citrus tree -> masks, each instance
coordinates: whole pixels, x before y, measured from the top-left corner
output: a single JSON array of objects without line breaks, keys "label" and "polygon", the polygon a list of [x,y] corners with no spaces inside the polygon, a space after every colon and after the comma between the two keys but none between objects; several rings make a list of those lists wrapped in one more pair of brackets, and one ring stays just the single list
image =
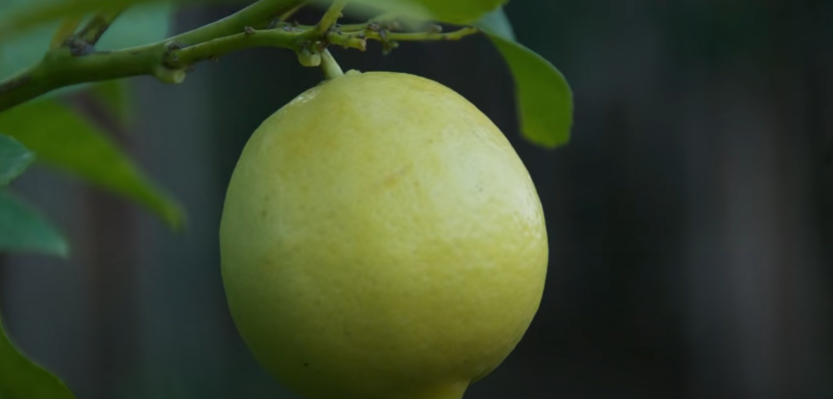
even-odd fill
[{"label": "citrus tree", "polygon": [[[501,53],[513,75],[521,133],[532,143],[549,148],[567,143],[572,122],[572,96],[566,80],[549,62],[514,40],[511,25],[501,8],[503,0],[365,0],[343,1],[259,0],[226,17],[187,32],[169,35],[170,14],[182,1],[126,0],[8,0],[0,4],[0,226],[0,250],[9,253],[38,253],[66,257],[72,253],[64,234],[10,186],[32,163],[38,162],[115,193],[157,215],[169,228],[187,233],[185,211],[92,121],[66,104],[65,97],[81,95],[100,104],[118,123],[129,123],[130,101],[122,86],[125,78],[147,74],[166,84],[182,83],[196,64],[252,47],[276,47],[295,52],[301,67],[320,67],[323,81],[267,119],[247,144],[230,183],[220,231],[223,273],[233,316],[244,339],[264,366],[282,382],[309,398],[460,399],[467,385],[489,373],[512,350],[533,317],[540,299],[547,259],[546,234],[541,206],[526,170],[500,131],[468,101],[441,85],[419,77],[381,72],[343,71],[327,48],[333,45],[365,52],[368,41],[379,41],[385,53],[408,41],[464,40],[470,35],[487,35]],[[17,350],[0,328],[0,399],[72,398],[72,393],[58,378],[34,363]],[[292,18],[303,7],[320,9],[320,20],[309,26]],[[388,190],[372,195],[354,188],[377,185]],[[381,345],[371,352],[356,352],[356,345]],[[392,314],[404,313],[419,323],[408,324]],[[320,216],[339,206],[343,210],[326,219]],[[319,305],[322,298],[332,298],[331,308]],[[407,175],[413,185],[398,184]],[[340,22],[345,15],[358,23]]]}]

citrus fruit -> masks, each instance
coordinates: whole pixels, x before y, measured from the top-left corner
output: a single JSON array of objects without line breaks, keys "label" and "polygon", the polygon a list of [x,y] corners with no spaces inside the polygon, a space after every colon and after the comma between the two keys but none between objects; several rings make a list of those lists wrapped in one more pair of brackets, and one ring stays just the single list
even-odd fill
[{"label": "citrus fruit", "polygon": [[460,399],[469,384],[495,369],[521,340],[540,304],[549,254],[541,204],[527,170],[501,131],[471,103],[442,84],[409,74],[353,71],[309,89],[266,119],[248,141],[235,168],[227,191],[220,228],[222,274],[231,313],[239,332],[258,361],[285,386],[310,399]]}]

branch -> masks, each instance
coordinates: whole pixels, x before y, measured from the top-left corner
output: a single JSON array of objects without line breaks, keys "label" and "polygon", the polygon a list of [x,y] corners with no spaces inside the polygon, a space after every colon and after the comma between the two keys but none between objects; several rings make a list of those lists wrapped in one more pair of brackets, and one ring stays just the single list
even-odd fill
[{"label": "branch", "polygon": [[[316,32],[309,30],[288,31],[271,29],[261,30],[247,29],[241,33],[216,39],[170,52],[166,58],[165,64],[172,69],[185,68],[197,62],[218,57],[231,52],[248,48],[263,47],[278,47],[299,50],[303,48],[305,44],[316,40],[317,36]],[[361,50],[366,50],[366,40],[358,37],[331,32],[326,34],[325,38],[327,43],[340,45],[346,48],[353,48]]]},{"label": "branch", "polygon": [[71,45],[50,49],[40,62],[15,76],[0,82],[0,112],[59,88],[76,84],[147,75],[168,83],[179,83],[183,81],[188,70],[197,62],[218,57],[237,50],[258,47],[280,47],[294,50],[305,66],[319,66],[322,57],[328,57],[327,46],[334,45],[365,50],[367,39],[380,40],[387,50],[394,47],[397,41],[436,40],[455,40],[477,32],[476,28],[470,27],[447,33],[437,31],[400,33],[391,31],[387,28],[379,29],[374,23],[364,30],[343,32],[334,28],[346,1],[337,0],[315,26],[282,26],[271,29],[255,29],[251,26],[264,26],[305,1],[301,0],[262,0],[226,18],[156,43],[108,52],[95,52],[92,46],[118,14],[102,14],[73,37],[89,42],[83,53]]},{"label": "branch", "polygon": [[[170,58],[177,58],[173,54],[180,48],[243,32],[246,26],[255,25],[272,19],[302,2],[301,0],[261,0],[230,16],[160,42],[122,50],[107,52],[73,53],[72,49],[64,47],[52,48],[39,63],[0,83],[0,112],[61,87],[87,82],[91,82],[145,75],[154,76],[165,82],[178,82],[185,73],[174,73],[164,62]],[[87,37],[93,38],[94,29],[90,29]]]},{"label": "branch", "polygon": [[168,41],[189,45],[205,42],[214,39],[239,33],[247,26],[260,26],[269,21],[278,17],[288,10],[293,8],[302,3],[302,0],[260,0],[255,3],[227,17],[179,35],[173,37],[167,40]]}]

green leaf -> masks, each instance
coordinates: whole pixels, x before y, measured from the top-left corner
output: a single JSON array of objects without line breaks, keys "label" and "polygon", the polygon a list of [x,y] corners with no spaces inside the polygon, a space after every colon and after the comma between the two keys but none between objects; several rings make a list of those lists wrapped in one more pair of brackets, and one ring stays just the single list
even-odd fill
[{"label": "green leaf", "polygon": [[502,8],[496,10],[485,15],[475,23],[475,26],[483,30],[507,40],[516,41],[516,39],[512,25]]},{"label": "green leaf", "polygon": [[4,186],[10,183],[15,178],[19,176],[31,163],[34,159],[34,154],[19,142],[12,138],[4,135],[0,135],[0,186]]},{"label": "green leaf", "polygon": [[[54,33],[61,25],[63,17],[87,17],[91,10],[83,7],[90,0],[0,0],[0,15],[7,18],[0,17],[0,39],[4,38],[9,40],[0,40],[0,79],[4,79],[15,74],[39,61],[50,47]],[[103,50],[108,50],[139,45],[162,40],[169,34],[172,11],[172,4],[158,1],[152,4],[145,4],[129,8],[118,18],[101,38],[97,48]],[[67,88],[57,91],[61,93],[84,86],[80,85],[72,88]],[[25,22],[33,17],[31,26]],[[7,35],[14,33],[12,37],[4,37],[3,32]],[[118,3],[119,0],[114,0],[110,3]],[[57,9],[50,14],[51,9]]]},{"label": "green leaf", "polygon": [[[345,11],[349,15],[361,19],[376,17],[381,12],[399,17],[405,17],[421,21],[427,21],[433,19],[433,16],[427,8],[420,4],[418,0],[350,0]],[[316,4],[319,8],[325,8],[332,4],[332,0],[314,0]]]},{"label": "green leaf", "polygon": [[498,15],[491,15],[477,24],[490,38],[505,59],[512,73],[515,82],[516,102],[523,136],[537,145],[549,148],[564,144],[569,141],[573,120],[573,96],[569,85],[562,73],[548,61],[533,51],[514,41],[511,28],[502,10],[497,10]]},{"label": "green leaf", "polygon": [[25,357],[11,342],[3,329],[2,320],[0,320],[0,398],[5,399],[73,399],[74,395],[62,381],[54,375]]},{"label": "green leaf", "polygon": [[[351,3],[374,7],[389,12],[419,19],[431,19],[454,24],[469,24],[486,14],[496,9],[507,0],[351,0]],[[325,6],[332,1],[320,0],[318,2]]]},{"label": "green leaf", "polygon": [[493,11],[507,1],[505,0],[411,0],[426,7],[431,14],[439,21],[458,24],[466,24],[474,22],[486,14]]},{"label": "green leaf", "polygon": [[0,130],[14,137],[36,153],[40,161],[59,169],[64,170],[82,178],[91,183],[136,201],[155,213],[171,227],[176,230],[182,226],[184,217],[181,207],[142,173],[130,159],[99,129],[88,121],[61,104],[53,100],[42,100],[28,103],[0,113]]},{"label": "green leaf", "polygon": [[[0,251],[7,252],[29,252],[40,253],[64,257],[68,256],[69,246],[60,232],[37,210],[22,199],[6,190],[2,190],[0,194]],[[4,375],[0,370],[0,376]]]}]

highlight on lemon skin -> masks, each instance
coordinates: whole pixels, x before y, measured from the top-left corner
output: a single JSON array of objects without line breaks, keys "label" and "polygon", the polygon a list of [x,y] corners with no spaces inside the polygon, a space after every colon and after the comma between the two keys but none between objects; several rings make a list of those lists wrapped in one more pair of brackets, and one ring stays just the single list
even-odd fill
[{"label": "highlight on lemon skin", "polygon": [[548,253],[544,219],[538,195],[524,166],[500,130],[470,102],[448,88],[430,80],[408,74],[352,71],[328,80],[302,94],[264,121],[248,141],[231,178],[224,206],[220,235],[223,278],[231,312],[239,331],[256,358],[282,384],[309,399],[460,399],[471,381],[479,379],[497,367],[519,342],[538,308],[544,284]]}]

